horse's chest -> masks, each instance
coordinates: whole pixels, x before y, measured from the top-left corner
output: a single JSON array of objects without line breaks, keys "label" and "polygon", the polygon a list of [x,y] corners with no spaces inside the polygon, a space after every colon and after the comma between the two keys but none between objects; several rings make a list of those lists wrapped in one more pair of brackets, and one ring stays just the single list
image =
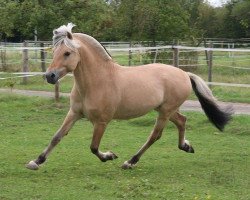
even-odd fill
[{"label": "horse's chest", "polygon": [[85,117],[92,121],[101,120],[108,120],[112,118],[114,112],[114,108],[108,100],[102,99],[94,98],[96,99],[91,98],[89,99],[84,99],[82,109]]}]

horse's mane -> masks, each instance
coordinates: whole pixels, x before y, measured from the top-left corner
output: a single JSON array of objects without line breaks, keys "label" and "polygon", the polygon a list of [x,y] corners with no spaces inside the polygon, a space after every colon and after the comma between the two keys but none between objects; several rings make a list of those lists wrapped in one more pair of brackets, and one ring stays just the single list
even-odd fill
[{"label": "horse's mane", "polygon": [[94,38],[93,37],[86,34],[80,33],[74,33],[73,36],[77,36],[77,39],[79,39],[88,44],[92,47],[97,51],[98,51],[101,56],[106,60],[108,60],[112,59],[110,54],[108,52],[105,47]]},{"label": "horse's mane", "polygon": [[109,60],[111,59],[111,56],[107,51],[104,46],[100,43],[94,38],[86,34],[80,33],[76,33],[72,34],[72,29],[75,25],[72,23],[68,23],[68,25],[63,25],[53,31],[53,46],[54,48],[62,44],[63,43],[69,48],[73,50],[80,46],[79,45],[74,39],[73,41],[73,36],[75,36],[84,42],[85,42],[95,49],[95,50],[99,52],[99,53],[104,59]]},{"label": "horse's mane", "polygon": [[72,23],[68,23],[68,25],[67,26],[63,25],[53,31],[53,47],[55,48],[63,43],[69,48],[73,50],[78,47],[77,43],[72,40],[72,29],[75,25]]}]

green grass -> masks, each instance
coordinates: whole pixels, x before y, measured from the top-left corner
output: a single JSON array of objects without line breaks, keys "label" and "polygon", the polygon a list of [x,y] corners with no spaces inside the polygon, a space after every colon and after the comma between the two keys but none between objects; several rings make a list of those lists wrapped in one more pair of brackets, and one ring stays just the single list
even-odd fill
[{"label": "green grass", "polygon": [[155,113],[153,112],[143,117],[125,121],[113,121],[109,126],[103,138],[101,146],[102,151],[112,150],[120,157],[115,161],[103,163],[90,153],[89,147],[92,135],[92,126],[88,120],[81,120],[77,122],[67,137],[62,140],[49,157],[46,163],[37,171],[26,170],[25,164],[32,159],[36,158],[46,146],[57,129],[61,124],[68,109],[68,99],[62,99],[60,104],[56,104],[53,100],[34,97],[30,98],[12,95],[6,95],[0,94],[0,108],[1,112],[0,119],[0,162],[0,199],[105,199],[167,199],[172,200],[181,199],[202,200],[207,199],[226,200],[238,199],[244,200],[249,199],[249,176],[250,172],[249,163],[249,140],[250,120],[249,116],[235,116],[233,120],[226,128],[225,133],[219,133],[207,120],[203,113],[188,112],[184,114],[188,117],[187,130],[187,137],[192,143],[195,149],[195,154],[188,154],[177,149],[177,129],[170,123],[161,140],[154,144],[144,155],[136,167],[132,170],[122,170],[120,167],[123,162],[131,157],[141,146],[145,141],[154,124]]},{"label": "green grass", "polygon": [[[38,76],[30,77],[28,79],[28,84],[23,84],[23,80],[22,78],[16,79],[0,80],[0,88],[10,88],[10,84],[13,84],[14,82],[14,88],[17,89],[28,90],[47,91],[54,91],[55,87],[54,85],[48,84],[46,80],[43,79],[42,75],[36,75]],[[74,82],[73,77],[67,76],[60,81],[60,91],[65,93],[69,93],[71,90]]]}]

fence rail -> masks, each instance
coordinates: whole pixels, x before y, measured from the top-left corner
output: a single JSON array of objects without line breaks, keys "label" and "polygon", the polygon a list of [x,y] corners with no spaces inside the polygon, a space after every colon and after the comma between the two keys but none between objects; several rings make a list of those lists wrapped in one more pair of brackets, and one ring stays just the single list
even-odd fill
[{"label": "fence rail", "polygon": [[[250,48],[213,48],[213,43],[209,42],[208,47],[195,47],[176,45],[168,45],[152,47],[145,47],[138,43],[134,45],[131,43],[110,43],[102,43],[119,64],[128,65],[139,65],[149,63],[161,62],[179,67],[186,70],[200,69],[205,69],[208,77],[204,77],[207,81],[208,85],[217,85],[221,86],[250,88]],[[16,44],[4,46],[1,42],[0,49],[1,60],[0,63],[0,71],[9,72],[10,76],[1,76],[6,73],[0,73],[0,80],[3,80],[17,78],[22,78],[24,84],[28,84],[30,76],[42,76],[46,70],[46,65],[51,62],[52,58],[51,47],[51,43],[46,41],[34,43],[26,41],[21,44]],[[227,82],[223,80],[214,80],[214,76],[217,76],[218,72],[222,74],[219,69],[225,69],[227,68],[232,70],[234,75],[237,76],[237,80],[231,80]],[[241,70],[242,76],[244,76],[244,80],[243,83],[238,76],[240,76],[238,70]],[[57,85],[57,92],[59,86]],[[10,69],[14,66],[14,69]]]}]

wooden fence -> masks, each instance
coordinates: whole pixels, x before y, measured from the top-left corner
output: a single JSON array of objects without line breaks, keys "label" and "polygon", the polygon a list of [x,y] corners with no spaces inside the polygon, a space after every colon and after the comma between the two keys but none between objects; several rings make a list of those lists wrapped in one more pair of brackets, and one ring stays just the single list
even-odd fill
[{"label": "wooden fence", "polygon": [[[107,50],[113,53],[118,52],[122,52],[126,55],[124,52],[128,52],[128,60],[127,64],[132,66],[133,52],[137,51],[144,52],[151,51],[154,53],[152,62],[157,62],[157,58],[159,54],[159,51],[166,50],[172,52],[172,63],[168,63],[177,67],[181,67],[180,62],[180,53],[185,50],[190,51],[205,52],[208,71],[207,77],[208,83],[212,85],[213,79],[213,51],[240,52],[250,53],[250,49],[233,49],[217,48],[213,48],[213,43],[209,42],[208,47],[194,47],[176,46],[170,45],[166,46],[150,47],[141,47],[143,46],[132,47],[132,45],[130,42],[127,48],[108,48]],[[46,50],[48,47],[49,42],[43,41],[38,42],[40,47],[33,47],[29,41],[25,41],[21,47],[16,48],[16,50],[22,51],[22,70],[24,74],[29,72],[29,51],[32,50],[32,51],[37,50],[40,52],[40,57],[38,58],[40,61],[40,68],[41,72],[46,72],[46,65],[47,61]],[[2,66],[6,64],[6,59],[4,55],[4,49],[1,49],[1,60]],[[59,83],[55,85],[55,96],[56,100],[59,100]],[[23,76],[23,83],[26,84],[28,83],[28,76]]]}]

